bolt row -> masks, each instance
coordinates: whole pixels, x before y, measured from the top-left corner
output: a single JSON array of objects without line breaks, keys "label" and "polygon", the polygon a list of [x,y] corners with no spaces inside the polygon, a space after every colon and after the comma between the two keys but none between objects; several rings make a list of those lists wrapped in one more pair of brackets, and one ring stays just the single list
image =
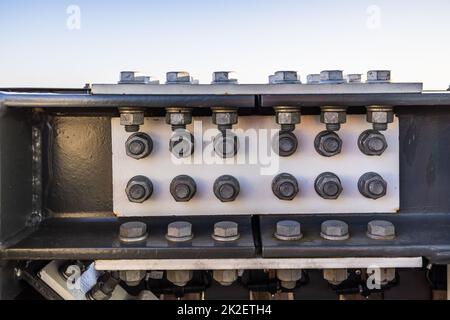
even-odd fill
[{"label": "bolt row", "polygon": [[[372,172],[368,172],[361,176],[358,182],[358,190],[364,197],[375,200],[385,196],[387,192],[387,183],[379,174]],[[340,178],[335,174],[331,172],[324,172],[317,177],[314,184],[315,190],[318,195],[324,199],[331,200],[338,199],[343,190],[342,184]],[[297,197],[300,191],[299,184],[297,178],[288,173],[281,173],[274,178],[272,182],[272,189],[273,193],[278,199],[283,200],[290,201]],[[143,203],[152,197],[154,187],[152,181],[148,178],[144,176],[134,176],[128,183],[125,190],[127,196],[130,202],[135,203]],[[213,187],[213,191],[216,198],[225,203],[235,201],[239,195],[240,191],[240,184],[237,178],[230,175],[223,175],[215,180]],[[176,202],[187,202],[193,199],[197,192],[197,185],[195,181],[192,177],[185,175],[181,175],[174,178],[170,185],[170,192]]]}]

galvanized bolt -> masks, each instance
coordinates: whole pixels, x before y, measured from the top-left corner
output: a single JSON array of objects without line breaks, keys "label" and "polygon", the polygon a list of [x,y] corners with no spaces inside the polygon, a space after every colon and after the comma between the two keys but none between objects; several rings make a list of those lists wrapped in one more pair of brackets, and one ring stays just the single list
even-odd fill
[{"label": "galvanized bolt", "polygon": [[396,235],[395,232],[395,228],[394,224],[388,221],[379,220],[375,220],[368,223],[368,225],[367,236],[372,239],[379,240],[390,240],[394,239]]},{"label": "galvanized bolt", "polygon": [[192,240],[194,236],[192,230],[192,224],[188,222],[182,221],[177,221],[179,222],[174,222],[169,224],[168,227],[168,231],[166,236],[167,240],[171,241],[172,242],[184,242]]},{"label": "galvanized bolt", "polygon": [[367,111],[367,121],[373,125],[373,130],[383,131],[387,130],[388,124],[394,122],[394,114],[393,107],[389,106],[383,106],[373,105],[366,107]]},{"label": "galvanized bolt", "polygon": [[229,175],[225,175],[218,178],[215,182],[213,187],[215,196],[222,202],[230,202],[235,201],[238,196],[240,192],[240,186],[239,181],[235,178]]},{"label": "galvanized bolt", "polygon": [[128,183],[125,191],[130,202],[137,203],[142,203],[149,199],[153,193],[153,185],[151,180],[146,177],[142,176],[136,176],[131,179]]},{"label": "galvanized bolt", "polygon": [[152,138],[148,135],[144,133],[139,133],[139,132],[131,135],[126,142],[125,146],[126,150],[126,154],[131,158],[139,160],[148,157],[152,153],[153,149],[153,142]]},{"label": "galvanized bolt", "polygon": [[378,131],[374,130],[366,130],[359,136],[358,141],[358,146],[361,152],[366,155],[371,156],[381,156],[385,151],[388,147],[388,144],[384,135]]},{"label": "galvanized bolt", "polygon": [[275,177],[272,183],[272,190],[274,194],[278,199],[283,200],[291,201],[298,195],[299,191],[299,187],[297,179],[293,175],[286,173],[281,173]]},{"label": "galvanized bolt", "polygon": [[370,172],[365,174],[359,179],[358,184],[358,188],[361,194],[366,197],[372,199],[376,200],[386,195],[387,191],[387,183],[378,173]]},{"label": "galvanized bolt", "polygon": [[320,73],[320,83],[329,84],[340,84],[345,82],[343,76],[343,71],[339,70],[325,70]]},{"label": "galvanized bolt", "polygon": [[329,131],[321,131],[317,136],[314,143],[316,151],[321,155],[327,157],[331,157],[337,155],[341,153],[343,143],[339,136],[335,132]]},{"label": "galvanized bolt", "polygon": [[146,275],[146,271],[144,270],[134,270],[132,271],[120,271],[119,274],[120,279],[125,282],[128,286],[133,287],[134,287],[138,286],[145,277]]},{"label": "galvanized bolt", "polygon": [[197,186],[195,180],[189,176],[185,175],[176,176],[172,181],[170,186],[170,190],[171,194],[175,200],[175,201],[180,202],[187,202],[191,200],[195,195],[197,190]]},{"label": "galvanized bolt", "polygon": [[214,226],[214,232],[212,236],[214,240],[224,242],[228,242],[238,240],[240,236],[237,223],[229,221],[221,221],[223,222],[216,223]]},{"label": "galvanized bolt", "polygon": [[293,132],[289,131],[280,131],[279,133],[275,135],[272,144],[273,149],[275,153],[282,157],[288,157],[292,155],[297,151],[298,145],[298,140],[296,136]]},{"label": "galvanized bolt", "polygon": [[367,82],[370,83],[383,83],[390,82],[391,80],[391,71],[387,70],[372,70],[367,72]]},{"label": "galvanized bolt", "polygon": [[299,222],[290,220],[285,220],[277,222],[276,231],[274,236],[279,240],[286,241],[293,241],[300,240],[303,236],[302,232],[301,231],[301,225]]},{"label": "galvanized bolt", "polygon": [[349,74],[345,77],[347,78],[347,82],[350,83],[361,83],[362,79],[362,74]]},{"label": "galvanized bolt", "polygon": [[193,83],[193,79],[188,72],[182,71],[171,71],[173,72],[168,72],[166,75],[166,84],[191,84]]},{"label": "galvanized bolt", "polygon": [[343,190],[341,182],[338,176],[333,173],[329,172],[325,172],[318,176],[315,182],[315,189],[318,195],[325,199],[334,200],[339,197]]},{"label": "galvanized bolt", "polygon": [[188,282],[192,280],[193,276],[193,271],[183,270],[168,270],[166,276],[168,281],[179,287],[183,287],[187,285]]},{"label": "galvanized bolt", "polygon": [[321,123],[325,124],[328,131],[339,131],[341,127],[341,123],[342,124],[346,123],[347,117],[347,109],[342,107],[327,106],[323,106],[322,108],[321,106],[321,115],[320,119]]},{"label": "galvanized bolt", "polygon": [[323,222],[321,226],[321,237],[328,240],[346,240],[350,238],[348,226],[345,222],[337,220],[329,220],[324,222]]},{"label": "galvanized bolt", "polygon": [[324,269],[323,272],[324,279],[330,283],[331,284],[336,286],[348,279],[348,273],[347,269]]},{"label": "galvanized bolt", "polygon": [[172,135],[169,142],[169,151],[178,159],[190,157],[194,153],[195,147],[195,143],[193,134],[188,131],[189,130],[179,128],[175,130]]},{"label": "galvanized bolt", "polygon": [[307,76],[307,84],[320,84],[320,74],[310,74],[308,75]]},{"label": "galvanized bolt", "polygon": [[272,84],[296,84],[301,83],[300,79],[298,75],[297,71],[278,71],[273,75],[269,76],[269,83]]},{"label": "galvanized bolt", "polygon": [[214,72],[212,78],[212,84],[236,84],[239,82],[238,81],[235,77],[236,73],[232,71],[217,71],[219,72]]},{"label": "galvanized bolt", "polygon": [[120,226],[119,237],[122,242],[129,243],[140,242],[146,240],[148,235],[147,232],[147,226],[145,223],[141,222],[133,221],[135,222],[129,222],[125,223]]},{"label": "galvanized bolt", "polygon": [[231,286],[238,278],[238,270],[214,270],[213,272],[213,276],[214,280],[215,280],[223,286]]},{"label": "galvanized bolt", "polygon": [[145,117],[144,112],[143,110],[134,108],[119,108],[120,116],[120,124],[125,127],[126,132],[137,132],[140,130],[140,126],[144,124]]},{"label": "galvanized bolt", "polygon": [[294,290],[297,284],[297,281],[301,280],[303,274],[301,269],[294,269],[290,270],[277,270],[277,277],[280,281],[282,287],[288,290]]}]

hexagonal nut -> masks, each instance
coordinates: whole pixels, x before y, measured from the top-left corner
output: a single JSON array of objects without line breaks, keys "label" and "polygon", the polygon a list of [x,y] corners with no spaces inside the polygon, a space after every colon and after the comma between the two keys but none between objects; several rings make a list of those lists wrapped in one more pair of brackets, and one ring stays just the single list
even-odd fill
[{"label": "hexagonal nut", "polygon": [[197,186],[195,180],[189,176],[185,175],[181,175],[174,178],[171,183],[170,188],[170,192],[174,199],[178,202],[187,202],[191,200],[195,195],[197,190]]},{"label": "hexagonal nut", "polygon": [[212,84],[236,84],[239,82],[238,81],[235,76],[236,76],[236,73],[232,71],[216,71],[218,72],[214,72],[212,76]]},{"label": "hexagonal nut", "polygon": [[144,124],[145,117],[143,111],[120,111],[120,124],[124,126],[139,126]]},{"label": "hexagonal nut", "polygon": [[179,111],[177,112],[173,111],[170,111],[166,112],[166,123],[173,126],[184,126],[188,125],[192,123],[192,113],[188,111]]},{"label": "hexagonal nut", "polygon": [[301,121],[301,114],[300,110],[297,110],[293,111],[282,111],[276,112],[276,123],[280,125],[295,125],[300,123]]},{"label": "hexagonal nut", "polygon": [[214,226],[214,238],[217,239],[224,240],[231,239],[235,239],[240,236],[239,235],[238,224],[234,222],[230,221],[221,221],[223,222],[216,223]]},{"label": "hexagonal nut", "polygon": [[368,227],[367,234],[370,238],[378,240],[387,240],[394,239],[395,237],[395,228],[394,224],[388,221],[380,220],[376,220],[368,222]]},{"label": "hexagonal nut", "polygon": [[347,280],[348,278],[348,270],[346,269],[324,269],[323,272],[324,279],[333,285],[338,285]]},{"label": "hexagonal nut", "polygon": [[278,71],[273,75],[269,76],[269,83],[272,84],[291,84],[300,83],[300,79],[298,75],[297,71]]},{"label": "hexagonal nut", "polygon": [[141,222],[134,221],[132,222],[123,223],[120,227],[120,229],[119,234],[121,239],[127,240],[140,239],[146,236],[147,232],[147,226],[145,223]]},{"label": "hexagonal nut", "polygon": [[307,76],[307,84],[320,84],[320,74],[310,74],[308,75]]},{"label": "hexagonal nut", "polygon": [[185,129],[176,129],[173,133],[169,141],[169,151],[178,159],[190,157],[194,153],[195,145],[194,137],[192,133]]},{"label": "hexagonal nut", "polygon": [[167,72],[166,77],[166,83],[169,84],[190,84],[194,81],[193,80],[189,73],[185,71],[170,71],[172,72]]},{"label": "hexagonal nut", "polygon": [[320,121],[324,124],[342,124],[346,123],[347,115],[346,111],[345,110],[341,110],[335,109],[337,110],[332,110],[322,111]]},{"label": "hexagonal nut", "polygon": [[327,157],[331,157],[337,155],[341,153],[343,143],[339,136],[335,132],[329,131],[321,131],[317,136],[314,143],[316,151],[321,155]]},{"label": "hexagonal nut", "polygon": [[166,274],[167,280],[177,286],[182,287],[186,286],[187,283],[192,280],[193,276],[193,271],[183,270],[168,270]]},{"label": "hexagonal nut", "polygon": [[367,120],[368,122],[373,124],[375,130],[378,130],[383,131],[387,130],[388,124],[393,122],[394,120],[394,113],[392,108],[388,107],[369,106],[371,107],[367,107]]},{"label": "hexagonal nut", "polygon": [[240,192],[240,185],[238,180],[232,176],[228,175],[225,175],[218,178],[215,182],[213,187],[215,196],[222,202],[230,202],[235,201],[238,196]]},{"label": "hexagonal nut", "polygon": [[131,157],[131,158],[139,160],[148,157],[152,153],[153,149],[153,142],[152,138],[148,135],[144,133],[139,133],[139,132],[131,135],[126,142],[125,147],[127,156]]},{"label": "hexagonal nut", "polygon": [[298,147],[298,140],[296,136],[293,132],[289,131],[281,131],[274,136],[272,144],[273,151],[281,157],[288,157],[292,155],[297,151]]},{"label": "hexagonal nut", "polygon": [[359,179],[358,184],[358,188],[361,194],[367,198],[373,199],[375,200],[385,196],[387,193],[387,183],[378,173],[370,172],[365,174]]},{"label": "hexagonal nut", "polygon": [[123,271],[119,271],[119,278],[123,281],[129,286],[138,286],[143,279],[144,279],[146,275],[146,271],[140,271],[142,270],[134,271],[125,271],[121,270]]},{"label": "hexagonal nut", "polygon": [[321,235],[324,239],[331,240],[345,240],[349,238],[349,230],[348,226],[345,222],[337,220],[330,220],[323,222],[321,226]]},{"label": "hexagonal nut", "polygon": [[323,83],[337,83],[335,84],[343,83],[345,82],[343,76],[343,71],[339,70],[325,70],[320,73],[320,82]]},{"label": "hexagonal nut", "polygon": [[238,270],[214,270],[213,272],[213,276],[214,280],[221,284],[223,286],[229,286],[233,284],[238,278]]},{"label": "hexagonal nut", "polygon": [[389,70],[372,70],[367,72],[367,82],[390,82],[391,80],[391,71]]},{"label": "hexagonal nut", "polygon": [[192,230],[192,224],[188,222],[182,221],[177,221],[179,222],[174,222],[169,224],[168,227],[167,238],[171,241],[187,241],[191,239],[192,239],[193,235]]},{"label": "hexagonal nut", "polygon": [[280,240],[285,241],[290,241],[299,240],[302,238],[301,225],[299,222],[291,220],[282,220],[284,221],[279,221],[276,226],[276,228],[275,237]]},{"label": "hexagonal nut", "polygon": [[366,130],[359,136],[358,141],[358,146],[361,152],[366,155],[371,156],[381,156],[385,151],[388,147],[387,140],[383,134],[376,130]]},{"label": "hexagonal nut", "polygon": [[286,173],[281,173],[275,177],[272,183],[272,190],[274,194],[277,198],[281,200],[292,201],[298,194],[300,190],[297,179],[293,175]]},{"label": "hexagonal nut", "polygon": [[150,179],[144,176],[136,176],[131,179],[128,183],[125,191],[127,195],[129,201],[135,203],[142,203],[149,199],[153,193],[153,185]]},{"label": "hexagonal nut", "polygon": [[212,120],[215,125],[222,126],[230,126],[234,125],[238,123],[238,115],[237,111],[233,110],[225,111],[219,111],[213,110],[212,119]]},{"label": "hexagonal nut", "polygon": [[301,269],[293,269],[287,270],[283,269],[276,270],[277,278],[282,282],[281,286],[287,289],[294,289],[296,286],[297,281],[301,280],[303,276],[303,273]]},{"label": "hexagonal nut", "polygon": [[329,172],[325,172],[318,176],[315,181],[315,189],[318,195],[322,197],[323,199],[334,200],[339,197],[343,190],[341,182],[338,176],[333,173]]},{"label": "hexagonal nut", "polygon": [[362,79],[362,74],[347,74],[346,79],[347,77],[347,82],[350,83],[361,83]]}]

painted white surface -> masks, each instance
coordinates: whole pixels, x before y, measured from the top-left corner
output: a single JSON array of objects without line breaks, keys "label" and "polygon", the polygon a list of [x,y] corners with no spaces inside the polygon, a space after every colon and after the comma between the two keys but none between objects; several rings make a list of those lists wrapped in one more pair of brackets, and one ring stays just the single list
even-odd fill
[{"label": "painted white surface", "polygon": [[[193,132],[200,130],[209,133],[207,137],[202,139],[201,134],[195,136],[196,146],[193,163],[185,164],[176,163],[168,150],[169,139],[172,133],[170,128],[163,118],[148,118],[140,130],[151,135],[154,142],[154,151],[147,159],[135,160],[126,156],[125,143],[129,135],[120,124],[118,118],[112,118],[113,184],[114,211],[119,216],[188,215],[287,214],[396,212],[399,207],[399,156],[398,125],[397,118],[385,133],[389,147],[381,157],[370,157],[362,154],[357,146],[357,139],[364,130],[371,128],[364,115],[350,115],[339,133],[344,142],[342,153],[334,157],[328,158],[319,155],[314,149],[314,139],[319,132],[324,130],[324,125],[320,123],[318,116],[302,116],[302,124],[298,126],[295,132],[299,140],[299,148],[293,156],[287,158],[271,157],[275,169],[279,160],[279,169],[273,174],[267,175],[261,174],[269,167],[258,164],[202,164],[202,155],[205,149],[211,151],[211,137],[219,133],[209,117],[193,119],[201,122],[201,129],[197,123],[187,128]],[[386,196],[377,200],[367,199],[358,192],[357,183],[360,176],[369,171],[378,172],[388,183],[388,191]],[[344,190],[338,200],[324,200],[317,195],[314,189],[314,181],[319,174],[330,170],[340,177]],[[275,175],[282,172],[293,174],[299,180],[300,194],[292,201],[280,201],[272,193],[271,184]],[[125,193],[127,182],[136,175],[144,175],[152,180],[155,190],[153,196],[143,204],[134,204],[129,202]],[[196,197],[187,203],[176,203],[169,192],[169,186],[173,178],[182,174],[188,174],[196,180],[198,189]],[[213,195],[213,184],[216,178],[225,174],[233,175],[240,181],[241,193],[235,202],[222,203]],[[278,127],[273,117],[252,116],[239,118],[238,129],[273,129],[271,134],[275,134]],[[242,140],[238,160],[247,151]],[[271,144],[271,139],[266,139],[265,145]],[[242,134],[237,133],[241,141]],[[255,155],[258,151],[254,151],[250,154]]]}]

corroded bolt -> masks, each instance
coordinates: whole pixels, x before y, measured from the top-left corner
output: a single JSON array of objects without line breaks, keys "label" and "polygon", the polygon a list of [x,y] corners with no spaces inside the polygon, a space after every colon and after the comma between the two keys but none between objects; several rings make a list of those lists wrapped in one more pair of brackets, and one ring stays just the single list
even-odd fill
[{"label": "corroded bolt", "polygon": [[220,241],[223,242],[235,241],[236,240],[240,237],[237,223],[229,221],[221,221],[223,222],[216,223],[214,226],[214,232],[212,236],[214,240]]},{"label": "corroded bolt", "polygon": [[149,199],[153,193],[153,185],[150,179],[144,176],[136,176],[131,179],[128,183],[125,191],[130,202],[137,203],[142,203]]},{"label": "corroded bolt", "polygon": [[323,222],[321,226],[321,237],[328,240],[345,240],[349,239],[349,231],[348,226],[345,222],[337,220],[329,220],[324,222]]},{"label": "corroded bolt", "polygon": [[172,181],[170,186],[170,190],[171,194],[175,200],[175,201],[180,202],[187,202],[191,200],[195,195],[197,190],[197,186],[194,180],[189,176],[185,175],[176,176]]},{"label": "corroded bolt", "polygon": [[331,157],[337,155],[341,153],[343,143],[339,136],[335,132],[327,131],[321,131],[315,139],[314,144],[316,151],[321,155],[327,157]]},{"label": "corroded bolt", "polygon": [[359,179],[358,184],[358,188],[361,194],[366,197],[375,200],[385,196],[387,192],[387,183],[378,173],[370,172],[365,174]]},{"label": "corroded bolt", "polygon": [[272,183],[272,190],[275,196],[281,200],[286,200],[291,201],[296,197],[299,192],[299,187],[297,179],[293,175],[286,173],[278,174],[274,179]]},{"label": "corroded bolt", "polygon": [[377,240],[391,240],[395,238],[395,228],[394,224],[388,221],[379,220],[369,221],[368,226],[367,235],[371,238]]},{"label": "corroded bolt", "polygon": [[319,195],[324,199],[328,199],[333,200],[338,198],[343,190],[341,182],[338,176],[333,173],[329,172],[325,172],[318,176],[315,182],[315,189],[318,195]]},{"label": "corroded bolt", "polygon": [[147,226],[145,223],[141,222],[133,221],[134,222],[130,222],[124,223],[120,226],[119,237],[122,242],[140,242],[146,240],[148,235],[147,232]]},{"label": "corroded bolt", "polygon": [[269,83],[272,84],[294,84],[301,83],[300,79],[298,75],[297,71],[278,71],[273,75],[269,76]]},{"label": "corroded bolt", "polygon": [[378,131],[374,130],[366,130],[359,136],[358,141],[358,146],[361,152],[366,155],[371,156],[379,156],[383,154],[388,147],[388,144],[384,135]]},{"label": "corroded bolt", "polygon": [[339,70],[325,70],[320,73],[320,81],[321,83],[330,84],[338,84],[343,83],[345,82],[343,76],[343,71]]},{"label": "corroded bolt", "polygon": [[150,155],[153,149],[153,141],[150,136],[144,133],[133,133],[128,139],[125,144],[126,150],[126,154],[130,157],[137,160],[145,158]]},{"label": "corroded bolt", "polygon": [[387,70],[372,70],[367,72],[367,82],[370,83],[379,83],[390,82],[391,80],[391,71]]},{"label": "corroded bolt", "polygon": [[213,187],[215,196],[222,202],[231,202],[235,200],[238,196],[240,192],[240,186],[239,181],[235,178],[229,175],[225,175],[218,178],[215,182]]},{"label": "corroded bolt", "polygon": [[172,242],[184,242],[189,241],[193,239],[192,224],[188,222],[182,221],[177,221],[179,222],[174,222],[169,224],[168,227],[168,231],[166,236],[167,240],[171,241]]},{"label": "corroded bolt", "polygon": [[290,220],[284,220],[278,222],[276,228],[275,236],[278,240],[287,241],[291,241],[300,240],[303,236],[302,232],[301,231],[301,225],[299,222]]},{"label": "corroded bolt", "polygon": [[216,71],[218,72],[214,72],[212,78],[212,84],[236,84],[239,82],[238,81],[235,77],[236,73],[232,71]]}]

